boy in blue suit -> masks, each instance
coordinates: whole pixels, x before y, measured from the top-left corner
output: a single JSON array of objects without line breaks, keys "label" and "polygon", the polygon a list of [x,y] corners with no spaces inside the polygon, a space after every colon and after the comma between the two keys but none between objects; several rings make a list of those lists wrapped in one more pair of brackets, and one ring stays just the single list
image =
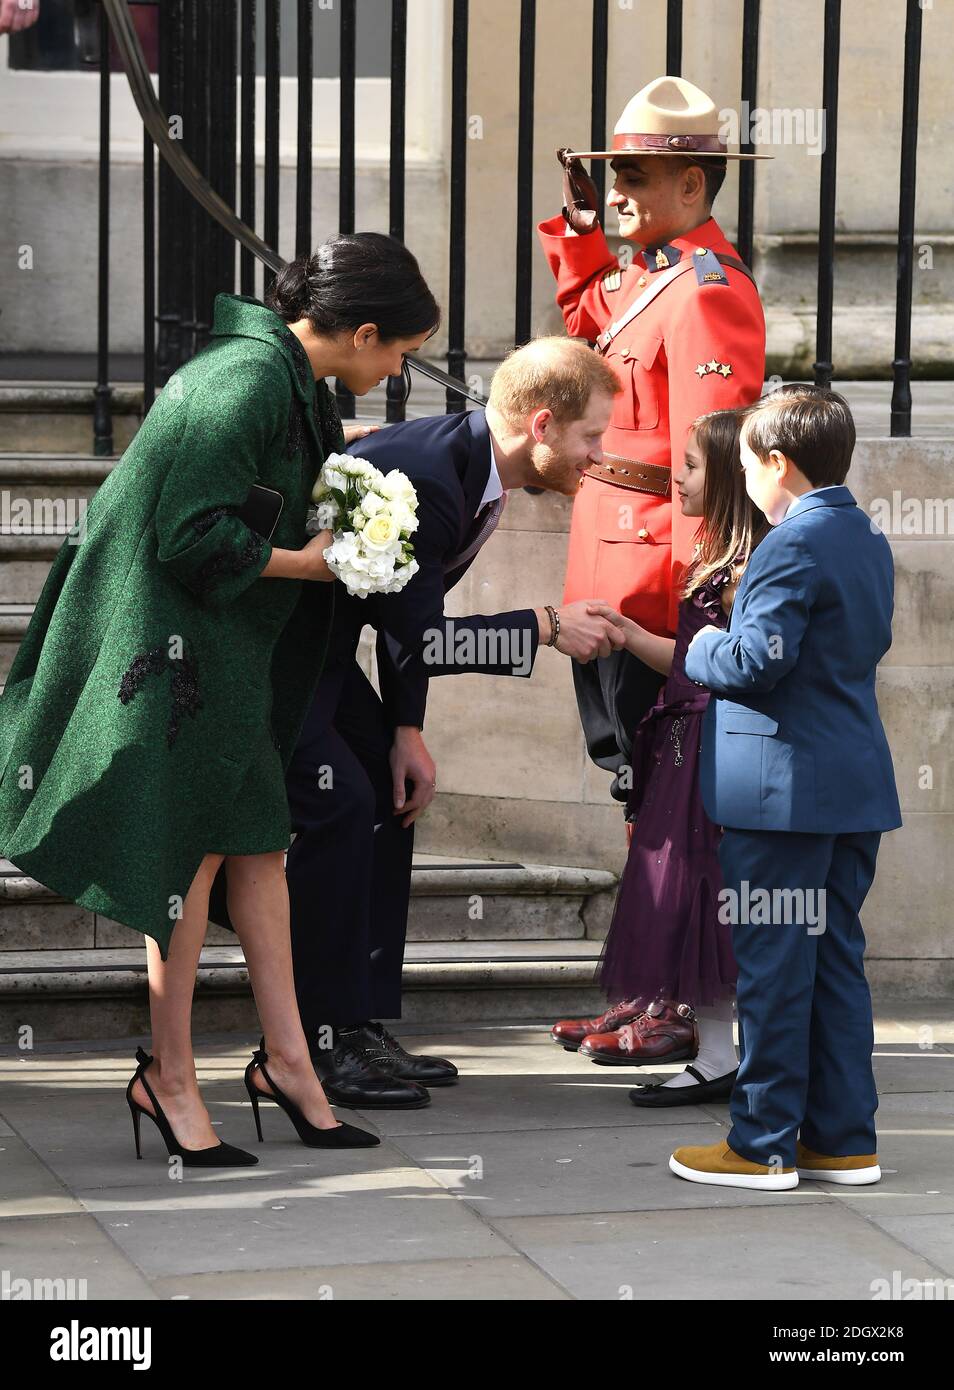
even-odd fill
[{"label": "boy in blue suit", "polygon": [[855,441],[854,424],[845,400],[828,389],[792,383],[747,409],[740,442],[747,492],[773,527],[754,553],[738,587],[728,631],[704,627],[686,654],[686,674],[713,692],[704,724],[701,761],[702,797],[710,818],[725,829],[719,852],[725,887],[719,901],[731,924],[739,971],[737,1001],[741,1062],[731,1101],[732,1127],[724,1143],[676,1150],[669,1161],[672,1171],[691,1181],[774,1190],[793,1188],[803,1178],[858,1185],[879,1180],[874,1116],[878,1103],[871,1062],[873,1027],[870,996],[863,968],[864,938],[858,913],[874,878],[880,834],[902,824],[892,763],[875,696],[876,665],[890,646],[894,569],[889,545],[843,486]]}]

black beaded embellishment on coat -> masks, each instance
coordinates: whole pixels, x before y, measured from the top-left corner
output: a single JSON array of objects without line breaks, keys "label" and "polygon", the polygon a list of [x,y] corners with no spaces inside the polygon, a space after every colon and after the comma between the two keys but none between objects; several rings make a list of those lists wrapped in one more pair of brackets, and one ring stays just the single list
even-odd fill
[{"label": "black beaded embellishment on coat", "polygon": [[180,658],[170,658],[166,647],[160,646],[136,656],[121,679],[118,697],[124,705],[128,705],[142,688],[148,675],[160,675],[167,667],[171,672],[171,694],[172,704],[166,735],[167,747],[171,749],[177,738],[182,718],[187,714],[193,719],[204,704],[199,694],[197,663],[191,655],[185,655]]},{"label": "black beaded embellishment on coat", "polygon": [[124,705],[128,705],[142,687],[147,675],[158,674],[165,669],[168,658],[166,647],[157,647],[145,653],[137,655],[122,677],[118,697]]},{"label": "black beaded embellishment on coat", "polygon": [[[333,394],[323,380],[314,378],[312,368],[304,348],[295,334],[286,327],[273,331],[290,348],[298,380],[306,392],[310,382],[314,384],[313,418],[325,455],[343,448],[341,417]],[[307,431],[302,404],[294,398],[290,409],[285,455],[291,459],[298,451],[307,451]]]},{"label": "black beaded embellishment on coat", "polygon": [[193,523],[193,528],[200,540],[226,515],[230,514],[230,508],[220,507],[197,518]]},{"label": "black beaded embellishment on coat", "polygon": [[295,361],[295,370],[297,374],[303,392],[309,390],[309,381],[314,381],[314,375],[309,357],[299,339],[293,333],[290,328],[285,328],[286,340],[292,351],[292,356]]},{"label": "black beaded embellishment on coat", "polygon": [[240,551],[233,548],[224,547],[210,555],[196,571],[194,581],[200,590],[204,591],[224,577],[237,575],[260,558],[264,544],[264,538],[251,530],[244,546]]},{"label": "black beaded embellishment on coat", "polygon": [[334,395],[322,379],[316,382],[315,405],[315,420],[325,455],[338,451],[344,448],[341,417]]},{"label": "black beaded embellishment on coat", "polygon": [[178,734],[181,719],[186,715],[194,719],[197,713],[204,705],[199,694],[197,664],[193,658],[185,655],[181,659],[171,659],[169,663],[172,672],[171,685],[172,707],[167,733],[167,744],[170,750]]},{"label": "black beaded embellishment on coat", "polygon": [[284,454],[287,459],[291,460],[299,454],[307,452],[307,433],[303,408],[297,397],[293,396],[290,407],[288,421]]}]

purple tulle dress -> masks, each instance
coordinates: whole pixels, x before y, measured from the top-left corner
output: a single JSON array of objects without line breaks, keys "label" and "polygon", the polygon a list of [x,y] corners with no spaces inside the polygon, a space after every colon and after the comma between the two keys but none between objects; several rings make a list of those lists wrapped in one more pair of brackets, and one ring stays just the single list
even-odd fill
[{"label": "purple tulle dress", "polygon": [[718,895],[723,883],[716,849],[722,832],[704,814],[699,781],[700,732],[709,693],[685,677],[685,654],[692,636],[704,625],[727,626],[720,595],[731,577],[727,569],[716,574],[680,605],[672,670],[653,709],[646,714],[635,732],[632,755],[633,785],[626,811],[635,822],[627,862],[619,885],[612,923],[601,957],[597,980],[611,1001],[634,999],[647,1004],[659,998],[702,1007],[733,997],[738,970],[731,947],[731,927],[718,921]]}]

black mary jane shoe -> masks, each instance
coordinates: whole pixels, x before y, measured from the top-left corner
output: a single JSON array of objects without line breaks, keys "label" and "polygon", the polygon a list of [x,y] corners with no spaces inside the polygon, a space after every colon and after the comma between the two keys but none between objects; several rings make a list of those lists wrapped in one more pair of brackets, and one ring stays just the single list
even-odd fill
[{"label": "black mary jane shoe", "polygon": [[[300,1139],[307,1147],[336,1149],[370,1147],[380,1145],[380,1138],[366,1130],[341,1122],[331,1129],[322,1129],[311,1124],[300,1109],[276,1084],[266,1069],[267,1052],[262,1048],[255,1050],[245,1072],[245,1083],[252,1105],[259,1142],[264,1142],[258,1105],[263,1101],[270,1101],[278,1105],[289,1117]],[[256,1067],[270,1087],[270,1092],[264,1092],[254,1084],[252,1077]]]},{"label": "black mary jane shoe", "polygon": [[697,1079],[698,1085],[683,1087],[669,1087],[660,1082],[634,1088],[629,1093],[629,1099],[633,1105],[656,1108],[683,1106],[729,1100],[737,1074],[737,1069],[720,1077],[709,1080],[691,1064],[684,1069]]},{"label": "black mary jane shoe", "polygon": [[456,1066],[445,1058],[407,1052],[393,1035],[382,1023],[370,1021],[361,1025],[354,1031],[344,1035],[349,1041],[358,1042],[371,1064],[388,1075],[405,1082],[412,1082],[428,1087],[451,1085],[457,1081],[459,1073]]},{"label": "black mary jane shoe", "polygon": [[[142,1159],[140,1125],[143,1114],[153,1120],[161,1134],[170,1157],[179,1157],[184,1167],[204,1168],[250,1166],[258,1164],[258,1159],[255,1155],[224,1142],[198,1150],[184,1148],[177,1139],[145,1075],[146,1069],[155,1059],[140,1046],[136,1051],[137,1069],[127,1086],[126,1096],[132,1117],[137,1159]],[[151,1113],[133,1097],[133,1087],[138,1079],[141,1083],[156,1113]]]}]

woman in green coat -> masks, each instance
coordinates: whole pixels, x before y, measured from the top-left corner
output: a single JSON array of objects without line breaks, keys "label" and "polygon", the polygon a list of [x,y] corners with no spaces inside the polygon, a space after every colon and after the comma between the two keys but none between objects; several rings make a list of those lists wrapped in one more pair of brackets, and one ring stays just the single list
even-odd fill
[{"label": "woman in green coat", "polygon": [[[346,443],[325,376],[338,377],[358,396],[402,369],[404,354],[419,349],[439,321],[439,311],[412,254],[391,237],[366,233],[332,239],[279,273],[265,300],[218,294],[210,344],[172,376],[53,563],[0,700],[0,848],[17,867],[65,897],[146,934],[154,1060],[144,1052],[127,1092],[139,1151],[140,1114],[154,1117],[170,1150],[194,1166],[257,1161],[217,1140],[199,1092],[191,1043],[191,1003],[213,881],[222,868],[229,915],[245,954],[266,1043],[245,1073],[250,1097],[279,1097],[306,1143],[377,1143],[367,1132],[336,1124],[310,1060],[295,1000],[283,855],[292,835],[283,778],[321,671],[335,592],[323,557],[329,533],[307,539],[304,520],[323,458]],[[238,516],[255,484],[282,495],[281,513],[269,540]]]}]

